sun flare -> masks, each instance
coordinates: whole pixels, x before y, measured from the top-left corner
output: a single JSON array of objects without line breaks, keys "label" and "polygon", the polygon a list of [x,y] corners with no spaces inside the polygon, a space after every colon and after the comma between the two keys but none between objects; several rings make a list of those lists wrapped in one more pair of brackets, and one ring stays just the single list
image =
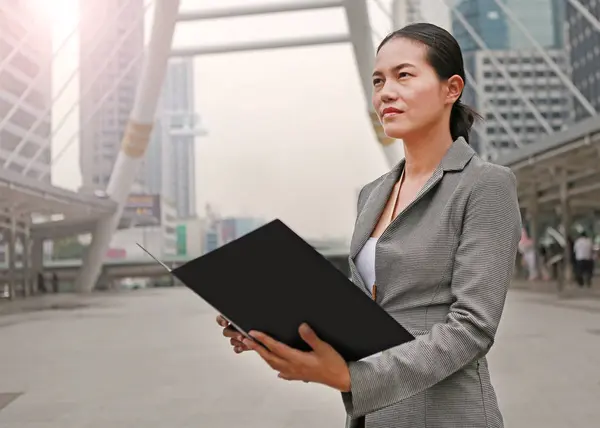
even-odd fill
[{"label": "sun flare", "polygon": [[72,28],[76,25],[79,18],[78,8],[78,4],[77,0],[27,0],[30,6],[41,19],[50,21],[50,22],[55,29],[67,30]]}]

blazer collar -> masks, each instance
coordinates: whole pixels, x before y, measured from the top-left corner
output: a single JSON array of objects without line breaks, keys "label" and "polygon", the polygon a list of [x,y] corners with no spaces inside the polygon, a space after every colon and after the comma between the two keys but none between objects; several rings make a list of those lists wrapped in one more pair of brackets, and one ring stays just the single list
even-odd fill
[{"label": "blazer collar", "polygon": [[[462,171],[471,159],[476,153],[474,149],[469,145],[463,137],[458,137],[449,148],[436,169],[443,172],[458,171]],[[402,158],[385,176],[382,183],[392,177],[394,184],[399,180],[405,164],[405,158]]]},{"label": "blazer collar", "polygon": [[[394,185],[399,179],[405,164],[405,159],[401,159],[383,178],[370,194],[361,212],[357,221],[353,242],[351,244],[350,255],[353,259],[358,253],[372,232],[384,209]],[[432,175],[415,197],[412,203],[401,212],[399,217],[416,203],[437,185],[442,178],[445,172],[458,171],[462,171],[475,154],[475,152],[462,137],[459,137],[450,147],[435,170]]]},{"label": "blazer collar", "polygon": [[476,153],[473,148],[469,145],[463,137],[459,137],[450,147],[443,158],[440,164],[441,169],[445,172],[452,171],[462,171],[471,159]]}]

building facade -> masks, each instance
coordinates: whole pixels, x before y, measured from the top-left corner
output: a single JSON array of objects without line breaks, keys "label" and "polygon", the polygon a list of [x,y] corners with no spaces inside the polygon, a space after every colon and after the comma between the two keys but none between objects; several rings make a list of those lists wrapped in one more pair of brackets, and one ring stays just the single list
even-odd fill
[{"label": "building facade", "polygon": [[150,192],[159,192],[166,198],[171,200],[175,207],[179,218],[196,217],[195,155],[195,140],[197,135],[201,134],[198,117],[195,112],[194,97],[194,87],[193,60],[189,58],[173,58],[169,62],[159,104],[155,127],[147,153],[142,163],[138,182]]},{"label": "building facade", "polygon": [[204,252],[207,253],[212,251],[249,233],[265,224],[264,219],[249,217],[223,217],[215,216],[208,214],[205,232],[205,237],[204,241],[205,245]]},{"label": "building facade", "polygon": [[[480,153],[488,155],[492,158],[514,148],[515,144],[513,138],[497,116],[502,117],[514,134],[523,145],[537,141],[546,134],[545,130],[518,94],[492,63],[489,54],[483,51],[469,53],[474,71],[473,76],[483,96],[477,96],[472,86],[465,89],[465,102],[473,106],[483,118],[482,126],[483,132],[473,134],[474,144]],[[572,122],[572,98],[560,79],[548,66],[541,55],[535,50],[530,49],[512,50],[494,51],[493,55],[502,64],[523,93],[533,104],[554,131],[560,131],[565,124]],[[566,73],[568,69],[568,60],[564,50],[547,50],[550,56]],[[496,152],[490,152],[490,144]]]},{"label": "building facade", "polygon": [[[490,50],[527,49],[532,48],[532,44],[523,33],[504,13],[495,0],[460,0],[456,8],[464,17]],[[556,49],[563,47],[563,40],[564,0],[502,0],[506,6],[528,30],[535,40],[544,47]],[[460,21],[453,14],[452,19],[452,31],[464,52],[475,51],[481,49]]]},{"label": "building facade", "polygon": [[394,30],[401,28],[409,24],[422,21],[423,17],[421,11],[421,0],[396,0],[392,2],[392,14],[394,22]]},{"label": "building facade", "polygon": [[[476,43],[460,20],[453,16],[452,30],[463,50],[465,68],[472,78],[468,79],[463,95],[463,101],[477,110],[484,120],[472,135],[473,145],[479,153],[490,159],[516,147],[515,140],[523,144],[527,144],[542,138],[546,131],[536,118],[532,109],[528,108],[523,100],[523,95],[533,103],[536,109],[554,131],[560,130],[573,121],[571,95],[561,80],[527,37],[502,10],[494,0],[461,0],[457,7],[471,27],[477,32],[488,50],[483,49]],[[528,30],[530,34],[546,51],[550,57],[566,74],[569,70],[569,61],[563,46],[564,32],[562,21],[564,14],[564,0],[503,0],[504,4]],[[492,62],[494,58],[502,65],[511,78],[512,85]]]},{"label": "building facade", "polygon": [[177,254],[177,228],[176,208],[167,200],[163,199],[161,195],[151,194],[129,194],[120,227],[112,237],[110,248],[114,253],[118,253],[127,258],[138,259],[145,257],[145,253],[137,246],[138,242],[154,255],[162,257]]},{"label": "building facade", "polygon": [[34,4],[26,1],[0,0],[0,61],[3,65],[0,71],[0,166],[36,178],[44,175],[43,181],[51,183],[51,155],[52,47],[52,32],[51,23],[34,8]]},{"label": "building facade", "polygon": [[[600,112],[600,34],[585,17],[574,8],[570,6],[566,8],[565,42],[571,66],[571,77],[574,84],[596,110]],[[600,1],[594,0],[578,0],[597,20],[600,20]],[[575,119],[580,120],[589,116],[588,112],[577,102],[574,102]]]},{"label": "building facade", "polygon": [[141,68],[144,43],[144,0],[80,0],[81,25],[80,32],[80,163],[82,178],[82,186],[84,190],[106,190],[120,147],[121,142],[133,105]]}]

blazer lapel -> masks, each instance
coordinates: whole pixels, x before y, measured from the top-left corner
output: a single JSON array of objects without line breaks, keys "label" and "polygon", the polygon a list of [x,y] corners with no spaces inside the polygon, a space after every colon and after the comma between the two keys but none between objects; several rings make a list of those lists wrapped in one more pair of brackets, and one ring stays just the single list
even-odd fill
[{"label": "blazer lapel", "polygon": [[[355,231],[350,248],[350,259],[354,259],[371,234],[384,209],[394,185],[399,179],[406,160],[402,159],[384,178],[380,184],[371,192],[357,220]],[[442,179],[445,172],[456,171],[462,171],[473,156],[475,152],[462,137],[459,137],[450,147],[431,176],[412,201],[397,217],[392,223],[396,222],[409,210],[433,189]]]},{"label": "blazer lapel", "polygon": [[[358,216],[353,237],[350,244],[349,265],[352,276],[358,283],[360,289],[368,295],[370,295],[368,288],[364,282],[356,267],[354,260],[360,250],[370,236],[383,211],[395,184],[399,179],[405,163],[403,158],[383,179],[379,185],[372,191]],[[435,188],[442,179],[445,172],[456,171],[462,171],[473,156],[475,152],[461,136],[451,146],[434,172],[410,204],[393,220],[384,233],[392,229],[408,210],[426,195]]]},{"label": "blazer lapel", "polygon": [[399,219],[413,206],[433,189],[442,180],[444,173],[454,171],[462,171],[473,156],[475,152],[468,144],[463,137],[459,137],[449,148],[439,164],[425,184],[416,195],[412,202],[399,213],[392,223]]},{"label": "blazer lapel", "polygon": [[372,191],[359,214],[355,228],[355,232],[351,243],[350,254],[351,258],[354,259],[373,231],[384,209],[393,188],[396,183],[400,178],[400,174],[404,166],[404,158],[387,174],[379,185]]}]

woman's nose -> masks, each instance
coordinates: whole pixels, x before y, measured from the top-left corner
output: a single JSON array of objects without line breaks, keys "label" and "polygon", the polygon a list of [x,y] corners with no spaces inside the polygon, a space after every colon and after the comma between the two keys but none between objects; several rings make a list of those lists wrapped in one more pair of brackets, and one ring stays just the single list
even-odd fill
[{"label": "woman's nose", "polygon": [[398,97],[398,94],[391,84],[385,84],[380,93],[380,95],[382,102],[387,103],[395,101]]}]

